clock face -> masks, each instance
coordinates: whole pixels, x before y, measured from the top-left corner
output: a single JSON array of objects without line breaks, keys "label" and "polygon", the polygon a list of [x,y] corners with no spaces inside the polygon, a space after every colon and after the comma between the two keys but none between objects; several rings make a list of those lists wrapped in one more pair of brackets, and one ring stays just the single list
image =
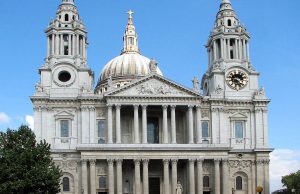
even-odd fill
[{"label": "clock face", "polygon": [[239,70],[233,70],[228,73],[226,79],[228,85],[233,89],[238,90],[242,89],[246,86],[248,82],[248,78],[246,74],[246,73],[243,72]]}]

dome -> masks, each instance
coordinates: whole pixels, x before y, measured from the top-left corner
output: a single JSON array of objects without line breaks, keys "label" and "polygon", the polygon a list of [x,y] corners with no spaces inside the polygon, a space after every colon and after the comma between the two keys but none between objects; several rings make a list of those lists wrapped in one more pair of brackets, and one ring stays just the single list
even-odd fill
[{"label": "dome", "polygon": [[132,17],[133,11],[128,11],[129,16],[128,21],[123,39],[124,45],[121,55],[114,58],[107,63],[102,70],[96,89],[97,92],[102,93],[108,90],[108,88],[112,86],[112,87],[117,88],[127,84],[137,79],[150,74],[151,73],[155,73],[161,75],[163,74],[158,67],[156,62],[140,54],[140,51],[138,45],[138,36],[136,32],[133,24]]},{"label": "dome", "polygon": [[[131,77],[138,77],[145,76],[149,74],[150,74],[150,69],[149,65],[150,63],[150,59],[137,53],[125,53],[121,55],[117,57],[116,57],[107,63],[103,69],[99,80],[100,82],[105,80],[109,78],[111,76],[114,80],[114,78]],[[156,70],[159,75],[163,74],[157,66],[157,70]]]}]

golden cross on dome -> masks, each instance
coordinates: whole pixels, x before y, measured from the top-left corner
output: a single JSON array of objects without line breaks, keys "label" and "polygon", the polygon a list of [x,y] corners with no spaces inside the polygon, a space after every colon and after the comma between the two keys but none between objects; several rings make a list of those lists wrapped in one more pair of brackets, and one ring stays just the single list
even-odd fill
[{"label": "golden cross on dome", "polygon": [[130,9],[127,13],[129,14],[129,18],[132,18],[132,14],[133,14],[135,13],[131,10]]}]

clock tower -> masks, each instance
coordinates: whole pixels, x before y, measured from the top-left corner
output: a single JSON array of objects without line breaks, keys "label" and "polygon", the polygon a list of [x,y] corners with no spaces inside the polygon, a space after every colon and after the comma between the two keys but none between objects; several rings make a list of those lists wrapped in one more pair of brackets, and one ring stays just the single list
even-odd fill
[{"label": "clock tower", "polygon": [[215,23],[206,46],[208,54],[208,69],[202,79],[202,88],[205,96],[209,96],[212,98],[241,99],[250,100],[259,91],[258,82],[259,73],[252,67],[250,60],[249,44],[250,36],[245,27],[241,23],[238,18],[237,15],[232,7],[230,0],[222,0],[219,11],[217,14]]}]

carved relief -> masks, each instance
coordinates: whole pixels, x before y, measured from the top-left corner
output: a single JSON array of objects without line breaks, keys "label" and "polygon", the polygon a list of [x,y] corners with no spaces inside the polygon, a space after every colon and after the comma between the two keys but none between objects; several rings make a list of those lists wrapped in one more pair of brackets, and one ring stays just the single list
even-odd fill
[{"label": "carved relief", "polygon": [[104,166],[99,166],[97,169],[97,174],[100,175],[105,175],[107,171],[106,167]]},{"label": "carved relief", "polygon": [[54,163],[55,165],[60,167],[60,169],[64,170],[62,171],[71,170],[76,170],[77,166],[77,161],[69,161],[65,160],[63,161],[54,161]]},{"label": "carved relief", "polygon": [[202,118],[208,118],[209,116],[209,110],[202,110],[201,113]]},{"label": "carved relief", "polygon": [[182,92],[174,90],[171,86],[164,84],[160,83],[156,83],[152,81],[153,82],[145,83],[140,85],[135,88],[139,95],[140,94],[157,95],[161,94],[165,95],[178,94],[183,94]]},{"label": "carved relief", "polygon": [[235,168],[240,170],[243,169],[250,167],[251,167],[251,163],[252,164],[250,160],[231,160],[229,161],[229,165],[231,168]]}]

